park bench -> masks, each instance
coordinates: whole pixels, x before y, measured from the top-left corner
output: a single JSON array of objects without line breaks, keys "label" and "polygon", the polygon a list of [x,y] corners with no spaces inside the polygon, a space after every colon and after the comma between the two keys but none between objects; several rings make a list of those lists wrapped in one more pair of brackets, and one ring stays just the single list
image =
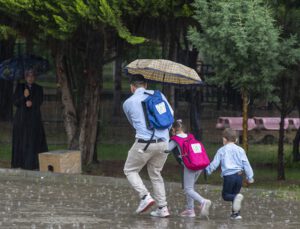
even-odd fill
[{"label": "park bench", "polygon": [[[252,118],[254,119],[257,129],[272,130],[279,130],[280,128],[280,118],[278,117],[256,117]],[[289,120],[287,119],[285,119],[284,125],[284,129],[287,130],[289,126]]]},{"label": "park bench", "polygon": [[[242,130],[242,124],[243,120],[242,117],[219,117],[216,126],[216,128],[219,129],[231,128],[235,130]],[[248,130],[251,130],[256,128],[256,125],[253,119],[248,119]]]},{"label": "park bench", "polygon": [[[248,119],[248,130],[255,130],[250,132],[249,133],[249,138],[252,142],[256,142],[268,144],[274,144],[278,139],[278,131],[280,127],[280,117],[255,117],[252,119]],[[216,128],[219,129],[231,128],[238,131],[242,130],[242,117],[219,117],[217,121]],[[285,141],[291,142],[294,137],[293,130],[299,129],[300,123],[300,118],[286,118],[284,124],[284,129],[286,130]]]}]

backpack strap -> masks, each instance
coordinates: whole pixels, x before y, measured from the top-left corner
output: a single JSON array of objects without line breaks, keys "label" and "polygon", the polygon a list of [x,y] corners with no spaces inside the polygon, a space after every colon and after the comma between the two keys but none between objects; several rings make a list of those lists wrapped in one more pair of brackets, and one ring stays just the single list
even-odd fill
[{"label": "backpack strap", "polygon": [[[142,101],[141,103],[142,105],[144,116],[146,123],[147,130],[148,129],[150,129],[150,122],[147,116],[148,116],[148,114],[146,102]],[[144,94],[146,94],[150,96],[152,96],[155,94],[153,93],[154,94],[145,91]],[[150,140],[151,141],[153,139],[154,133],[153,134]],[[148,146],[147,147],[148,149]]]},{"label": "backpack strap", "polygon": [[148,96],[155,95],[153,94],[157,91],[155,91],[152,93],[145,91],[144,90],[144,94],[150,95]]},{"label": "backpack strap", "polygon": [[150,139],[147,143],[143,150],[144,151],[146,151],[149,146],[151,143],[151,142],[153,139],[155,131],[155,128],[153,128],[153,132]]},{"label": "backpack strap", "polygon": [[189,132],[187,138],[190,140],[195,139],[194,135],[190,133]]},{"label": "backpack strap", "polygon": [[[189,133],[188,132],[188,136],[184,139],[184,143],[182,144],[183,152],[182,153],[188,152],[186,151],[188,150],[184,147],[188,147],[187,144],[189,144],[190,141],[194,139],[195,139],[193,134]],[[187,156],[185,155],[184,155],[182,156]]]},{"label": "backpack strap", "polygon": [[147,111],[148,113],[147,108],[147,106],[145,102],[143,101],[141,102],[143,111],[146,124],[147,129],[150,129],[150,122],[147,116]]}]

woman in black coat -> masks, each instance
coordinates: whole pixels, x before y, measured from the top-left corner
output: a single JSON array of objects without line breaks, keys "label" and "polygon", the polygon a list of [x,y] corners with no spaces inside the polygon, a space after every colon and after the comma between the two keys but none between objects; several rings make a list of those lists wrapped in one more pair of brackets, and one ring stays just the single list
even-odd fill
[{"label": "woman in black coat", "polygon": [[43,101],[43,88],[40,86],[34,83],[35,79],[35,74],[33,70],[27,70],[25,73],[25,84],[18,84],[15,91],[13,99],[14,100],[14,104],[17,108],[14,119],[13,126],[13,138],[11,168],[20,168],[24,169],[33,170],[39,169],[38,154],[43,152],[47,152],[48,150],[41,116],[40,107]]}]

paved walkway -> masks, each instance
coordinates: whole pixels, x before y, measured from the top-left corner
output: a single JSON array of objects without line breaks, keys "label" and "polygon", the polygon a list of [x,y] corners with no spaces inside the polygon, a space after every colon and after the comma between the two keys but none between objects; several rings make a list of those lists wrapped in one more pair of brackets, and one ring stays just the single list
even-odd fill
[{"label": "paved walkway", "polygon": [[166,183],[171,218],[164,219],[151,218],[149,212],[142,215],[134,215],[138,202],[137,197],[130,187],[125,179],[93,176],[53,174],[19,170],[0,169],[0,228],[36,228],[54,228],[93,228],[142,228],[194,228],[207,229],[218,228],[222,229],[229,228],[237,229],[250,228],[300,228],[300,202],[295,202],[291,200],[285,200],[280,197],[291,197],[287,194],[266,190],[242,189],[245,196],[242,212],[243,220],[239,221],[233,221],[229,219],[230,209],[230,204],[221,200],[220,195],[220,187],[212,186],[197,186],[197,188],[204,197],[210,198],[214,203],[211,210],[210,221],[204,218],[184,219],[177,216],[184,207],[184,196],[178,183]]}]

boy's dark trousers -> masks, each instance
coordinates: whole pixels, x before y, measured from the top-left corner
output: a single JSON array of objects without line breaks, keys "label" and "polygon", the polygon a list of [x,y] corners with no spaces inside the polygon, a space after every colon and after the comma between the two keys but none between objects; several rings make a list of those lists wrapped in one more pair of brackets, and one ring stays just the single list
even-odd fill
[{"label": "boy's dark trousers", "polygon": [[241,172],[231,175],[225,176],[223,176],[223,185],[222,196],[225,201],[233,201],[235,197],[240,191],[241,190],[243,177]]}]

